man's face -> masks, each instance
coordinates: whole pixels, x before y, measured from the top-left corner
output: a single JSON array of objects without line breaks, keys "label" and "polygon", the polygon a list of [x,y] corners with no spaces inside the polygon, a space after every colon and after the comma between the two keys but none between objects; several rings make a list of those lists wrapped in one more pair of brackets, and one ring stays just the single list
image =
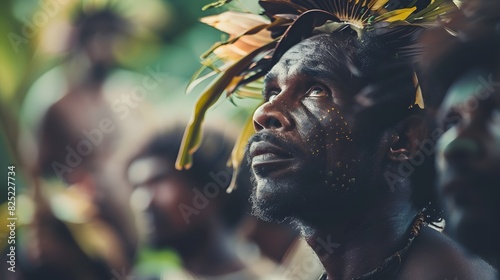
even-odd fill
[{"label": "man's face", "polygon": [[[278,221],[291,217],[302,219],[304,215],[331,215],[331,209],[340,209],[351,202],[343,197],[360,181],[361,161],[364,157],[364,151],[354,144],[351,133],[350,122],[352,118],[349,111],[352,97],[339,90],[339,84],[336,79],[335,57],[329,52],[326,43],[314,36],[289,49],[266,76],[263,94],[266,102],[254,113],[254,125],[257,132],[248,145],[249,159],[256,184],[253,196],[254,212],[263,219]],[[329,209],[329,213],[322,210]]]},{"label": "man's face", "polygon": [[477,69],[467,73],[455,81],[449,89],[447,95],[438,112],[438,122],[445,132],[438,142],[436,151],[437,155],[438,183],[440,192],[448,211],[447,223],[454,234],[471,249],[477,251],[489,247],[488,243],[493,239],[497,239],[500,232],[500,227],[497,222],[500,212],[500,84],[495,75],[485,69]]},{"label": "man's face", "polygon": [[155,157],[147,157],[136,161],[132,163],[129,169],[129,179],[135,187],[134,191],[131,198],[132,207],[139,213],[144,220],[148,242],[155,247],[175,246],[177,242],[187,235],[195,234],[210,220],[209,217],[214,214],[210,205],[197,213],[186,213],[183,207],[195,207],[193,204],[193,198],[195,194],[192,189],[195,183],[186,176],[185,172],[175,170],[173,161],[166,161],[163,159]]}]

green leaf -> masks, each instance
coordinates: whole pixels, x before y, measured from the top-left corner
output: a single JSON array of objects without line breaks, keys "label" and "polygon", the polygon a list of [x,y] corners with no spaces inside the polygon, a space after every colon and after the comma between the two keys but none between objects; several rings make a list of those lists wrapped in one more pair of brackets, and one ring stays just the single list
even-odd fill
[{"label": "green leaf", "polygon": [[410,16],[408,18],[409,21],[417,20],[421,21],[424,20],[426,21],[431,20],[435,20],[436,16],[444,14],[454,10],[458,9],[454,3],[452,1],[448,0],[435,0],[425,8],[417,13]]},{"label": "green leaf", "polygon": [[252,83],[242,86],[241,86],[234,92],[234,96],[241,99],[244,98],[258,99],[262,99],[262,91],[263,87],[262,83]]},{"label": "green leaf", "polygon": [[[232,151],[230,160],[228,162],[228,166],[233,167],[233,173],[232,177],[231,182],[227,190],[227,193],[231,193],[237,187],[236,182],[237,182],[237,178],[242,161],[245,155],[245,148],[249,139],[255,132],[253,124],[253,113],[256,109],[252,111],[244,125],[243,129],[240,134],[236,141]],[[262,104],[261,102],[257,108]]]},{"label": "green leaf", "polygon": [[188,83],[186,90],[185,89],[186,94],[188,94],[198,85],[204,81],[218,73],[217,71],[213,70],[206,74],[202,76],[200,76],[203,72],[205,70],[210,67],[203,65],[201,66],[199,70],[197,70]]},{"label": "green leaf", "polygon": [[202,7],[202,11],[205,11],[212,8],[216,8],[221,7],[233,1],[231,0],[220,0],[206,5]]},{"label": "green leaf", "polygon": [[202,126],[205,115],[208,109],[215,104],[222,94],[231,83],[235,77],[251,64],[254,58],[263,51],[271,48],[276,45],[276,40],[275,40],[255,50],[231,66],[226,70],[220,73],[219,75],[200,96],[196,102],[194,110],[190,121],[185,131],[179,152],[176,162],[176,166],[177,170],[188,169],[192,166],[192,156],[201,143],[202,135]]}]

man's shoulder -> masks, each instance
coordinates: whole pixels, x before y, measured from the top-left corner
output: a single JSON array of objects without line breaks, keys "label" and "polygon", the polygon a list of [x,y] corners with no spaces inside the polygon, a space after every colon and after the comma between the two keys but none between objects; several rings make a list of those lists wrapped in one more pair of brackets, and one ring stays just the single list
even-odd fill
[{"label": "man's shoulder", "polygon": [[496,272],[493,267],[478,257],[470,254],[460,245],[445,235],[433,229],[425,227],[422,231],[420,236],[416,238],[414,243],[402,268],[400,279],[419,279],[428,280],[441,279],[480,280],[496,279]]}]

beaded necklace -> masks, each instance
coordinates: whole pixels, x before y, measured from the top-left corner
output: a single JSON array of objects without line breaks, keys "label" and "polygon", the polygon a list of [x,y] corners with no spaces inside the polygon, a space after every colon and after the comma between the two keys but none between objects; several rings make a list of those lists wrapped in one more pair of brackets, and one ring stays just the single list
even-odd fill
[{"label": "beaded necklace", "polygon": [[[403,257],[407,252],[411,246],[414,240],[419,234],[423,224],[424,224],[424,214],[421,212],[419,212],[414,219],[411,227],[407,244],[403,248],[384,260],[383,263],[373,270],[369,272],[358,277],[353,278],[353,280],[361,280],[394,279],[399,272],[402,262]],[[327,275],[326,273],[321,276],[320,280],[327,280]],[[392,276],[385,275],[392,271]]]}]

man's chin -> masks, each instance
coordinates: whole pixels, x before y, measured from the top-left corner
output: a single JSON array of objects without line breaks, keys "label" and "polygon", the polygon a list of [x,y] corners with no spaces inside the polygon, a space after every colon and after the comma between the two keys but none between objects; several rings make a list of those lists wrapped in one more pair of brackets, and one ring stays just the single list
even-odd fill
[{"label": "man's chin", "polygon": [[253,200],[252,210],[252,214],[260,219],[268,222],[277,223],[281,223],[285,221],[290,215],[284,211],[279,207],[275,205],[271,205],[267,203],[260,200]]},{"label": "man's chin", "polygon": [[297,192],[291,191],[285,191],[282,185],[278,184],[274,184],[271,186],[268,184],[258,183],[257,187],[253,189],[251,197],[252,207],[252,214],[257,217],[265,221],[276,223],[280,223],[291,217],[292,211],[296,211],[298,207],[297,203],[295,203],[294,194]]}]

